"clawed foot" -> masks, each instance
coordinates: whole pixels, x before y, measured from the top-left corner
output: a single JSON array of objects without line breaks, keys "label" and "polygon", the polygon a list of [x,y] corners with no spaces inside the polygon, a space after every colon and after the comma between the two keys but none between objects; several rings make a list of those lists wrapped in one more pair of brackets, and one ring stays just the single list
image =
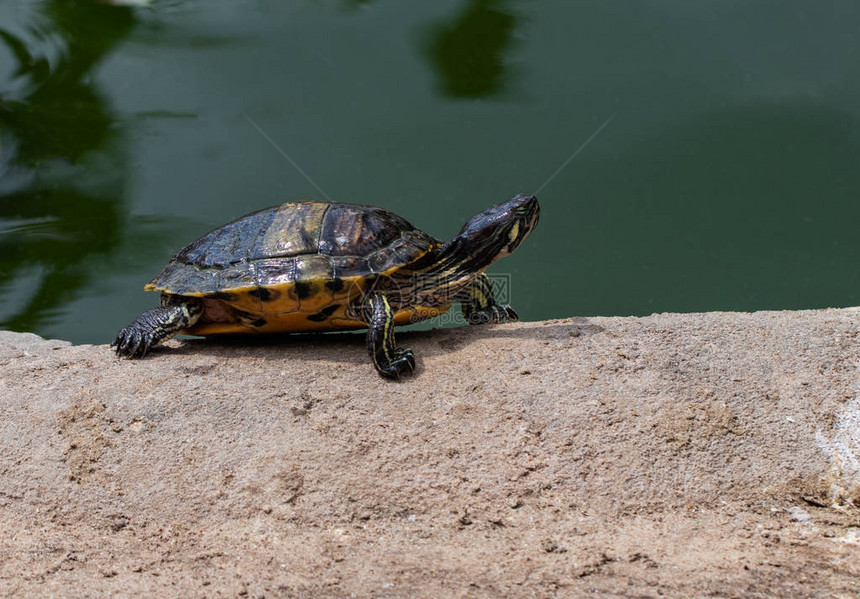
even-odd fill
[{"label": "clawed foot", "polygon": [[507,305],[501,306],[497,305],[493,305],[485,309],[472,312],[468,317],[469,323],[475,325],[497,323],[501,323],[519,320],[519,316],[511,306]]},{"label": "clawed foot", "polygon": [[394,350],[391,360],[385,364],[378,364],[377,369],[380,374],[386,378],[399,379],[402,374],[411,374],[415,368],[415,359],[412,350],[399,348]]},{"label": "clawed foot", "polygon": [[162,297],[162,306],[147,311],[142,314],[132,323],[122,329],[111,344],[118,356],[129,358],[140,358],[145,356],[153,346],[191,326],[198,320],[203,310],[203,303],[193,298],[178,298],[166,295]]},{"label": "clawed foot", "polygon": [[118,334],[116,338],[110,345],[115,351],[118,356],[128,358],[143,358],[149,351],[159,340],[153,335],[152,331],[148,331],[137,325],[137,322],[123,328]]}]

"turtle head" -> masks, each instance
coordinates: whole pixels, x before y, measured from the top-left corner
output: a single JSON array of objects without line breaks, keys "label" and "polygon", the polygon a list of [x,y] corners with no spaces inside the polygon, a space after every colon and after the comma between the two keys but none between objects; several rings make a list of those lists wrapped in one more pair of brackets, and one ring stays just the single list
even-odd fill
[{"label": "turtle head", "polygon": [[474,258],[482,257],[487,265],[496,260],[513,252],[536,226],[539,218],[540,208],[536,197],[521,194],[503,203],[491,207],[470,219],[463,227],[455,240],[463,251],[467,252]]}]

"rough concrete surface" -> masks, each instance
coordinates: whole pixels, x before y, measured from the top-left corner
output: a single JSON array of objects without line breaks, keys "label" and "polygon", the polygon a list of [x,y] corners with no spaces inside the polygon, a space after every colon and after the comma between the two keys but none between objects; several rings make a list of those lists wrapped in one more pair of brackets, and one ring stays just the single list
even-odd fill
[{"label": "rough concrete surface", "polygon": [[582,318],[400,334],[399,340],[419,356],[416,375],[400,382],[382,381],[368,364],[362,335],[292,336],[262,339],[173,341],[141,361],[117,360],[106,346],[75,346],[14,333],[0,333],[0,597],[576,597],[584,595],[631,597],[857,597],[860,589],[860,308],[797,312],[665,314],[641,318]]}]

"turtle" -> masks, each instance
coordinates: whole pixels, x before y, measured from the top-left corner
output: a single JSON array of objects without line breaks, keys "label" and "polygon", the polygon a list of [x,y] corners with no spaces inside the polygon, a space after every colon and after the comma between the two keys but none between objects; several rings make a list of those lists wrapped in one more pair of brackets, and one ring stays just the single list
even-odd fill
[{"label": "turtle", "polygon": [[472,324],[498,323],[519,320],[513,307],[496,304],[490,279],[483,271],[494,261],[514,251],[538,223],[540,208],[536,196],[519,194],[472,217],[452,240],[445,243],[411,225],[403,218],[383,208],[356,204],[314,201],[292,202],[256,211],[216,229],[177,252],[160,273],[143,290],[161,292],[160,306],[147,311],[121,330],[111,344],[120,358],[143,358],[153,346],[179,333],[201,336],[242,333],[313,332],[367,328],[367,349],[374,367],[382,377],[398,378],[416,368],[412,350],[396,347],[393,326],[417,322],[443,313],[459,301],[465,319]]}]

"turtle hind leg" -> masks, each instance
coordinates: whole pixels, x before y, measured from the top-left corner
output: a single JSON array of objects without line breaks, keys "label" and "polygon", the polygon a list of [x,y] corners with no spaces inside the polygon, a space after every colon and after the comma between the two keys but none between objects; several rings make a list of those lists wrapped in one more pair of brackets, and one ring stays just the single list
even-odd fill
[{"label": "turtle hind leg", "polygon": [[142,314],[133,322],[119,331],[118,335],[111,344],[118,356],[129,358],[143,358],[153,346],[171,337],[177,333],[193,325],[200,317],[203,311],[203,305],[201,301],[188,298],[176,298],[164,294],[162,298],[162,306],[147,311]]},{"label": "turtle hind leg", "polygon": [[367,348],[374,366],[380,375],[387,378],[399,378],[401,374],[413,372],[415,365],[415,360],[412,350],[395,347],[394,335],[394,313],[385,296],[378,292],[372,292],[365,297],[362,311],[369,328],[367,335]]},{"label": "turtle hind leg", "polygon": [[491,282],[488,276],[482,273],[467,287],[457,295],[455,299],[460,302],[463,315],[470,324],[482,324],[499,323],[519,320],[519,316],[511,306],[496,304]]}]

